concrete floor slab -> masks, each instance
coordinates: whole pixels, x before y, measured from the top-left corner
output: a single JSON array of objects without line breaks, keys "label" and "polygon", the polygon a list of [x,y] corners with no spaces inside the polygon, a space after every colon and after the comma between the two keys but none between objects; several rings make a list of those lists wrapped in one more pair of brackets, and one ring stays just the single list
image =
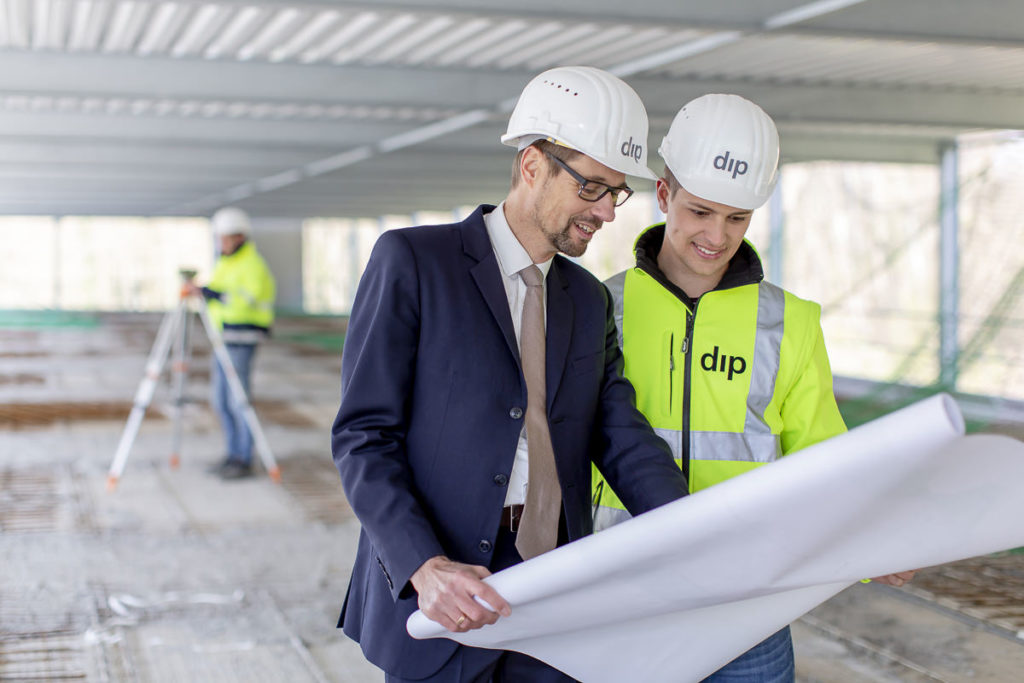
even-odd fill
[{"label": "concrete floor slab", "polygon": [[[0,679],[31,676],[93,681],[308,681],[338,683],[381,683],[383,676],[335,626],[344,595],[360,527],[346,504],[330,455],[329,432],[338,403],[340,360],[337,354],[272,341],[259,351],[255,383],[257,399],[281,403],[306,426],[265,421],[263,426],[283,472],[282,486],[263,476],[225,483],[203,471],[222,456],[221,434],[206,401],[205,380],[190,381],[182,464],[174,471],[168,465],[172,421],[156,415],[144,421],[116,493],[106,491],[106,475],[124,425],[121,420],[86,422],[69,419],[36,428],[0,429],[0,540]],[[817,609],[794,626],[798,679],[803,682],[916,681],[1016,681],[1024,667],[1024,649],[1014,637],[897,591],[874,585],[853,587]],[[107,316],[98,327],[0,332],[0,375],[38,374],[44,381],[0,384],[0,401],[132,401],[160,316]],[[171,397],[166,386],[157,393],[154,410],[165,413]],[[209,361],[204,356],[193,363],[199,376]]]},{"label": "concrete floor slab", "polygon": [[847,655],[860,653],[855,659],[881,664],[883,669],[894,669],[903,680],[977,681],[1020,681],[1024,665],[1024,642],[1003,630],[938,608],[932,603],[915,598],[904,591],[880,585],[855,585],[811,612],[801,623],[806,630],[829,636],[833,643],[841,645]]}]

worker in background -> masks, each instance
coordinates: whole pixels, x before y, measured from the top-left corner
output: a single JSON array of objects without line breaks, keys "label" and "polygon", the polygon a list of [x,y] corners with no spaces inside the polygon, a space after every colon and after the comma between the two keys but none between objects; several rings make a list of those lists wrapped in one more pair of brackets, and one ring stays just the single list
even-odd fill
[{"label": "worker in background", "polygon": [[[190,294],[203,296],[207,301],[211,320],[221,333],[234,368],[246,392],[250,394],[252,365],[257,345],[269,335],[274,318],[275,281],[265,262],[250,239],[251,225],[248,215],[240,209],[229,207],[217,211],[212,218],[213,232],[220,250],[210,280],[204,288],[189,284]],[[224,371],[214,356],[212,372],[212,400],[225,434],[226,456],[210,470],[225,479],[237,479],[251,475],[253,438],[245,420],[242,408],[233,397]]]},{"label": "worker in background", "polygon": [[[693,100],[680,109],[658,151],[665,163],[664,175],[656,181],[656,198],[667,221],[646,228],[635,242],[636,266],[609,279],[625,361],[625,373],[636,388],[639,408],[670,446],[694,493],[846,431],[833,394],[832,378],[820,323],[820,307],[765,281],[758,252],[745,238],[753,212],[768,200],[778,180],[779,138],[773,121],[759,106],[737,95],[711,94]],[[713,681],[781,682],[794,680],[794,658],[788,626],[709,677]],[[594,473],[595,529],[600,530],[630,517],[607,482]],[[907,572],[877,579],[900,586],[914,574]]]},{"label": "worker in background", "polygon": [[572,680],[557,670],[522,653],[463,646],[450,639],[413,640],[406,631],[406,620],[417,608],[453,633],[480,628],[510,614],[508,603],[482,578],[591,533],[591,461],[615,483],[632,512],[642,512],[686,495],[686,484],[668,449],[635,408],[633,389],[622,375],[611,300],[605,287],[584,269],[558,253],[578,257],[631,193],[626,175],[655,178],[646,165],[647,114],[634,90],[612,74],[590,67],[558,67],[534,77],[521,94],[501,142],[517,148],[510,190],[501,205],[482,205],[460,223],[387,231],[378,239],[355,296],[342,362],[342,399],[332,431],[333,454],[348,499],[363,528],[339,625],[385,673],[385,681],[519,681],[537,683]]}]

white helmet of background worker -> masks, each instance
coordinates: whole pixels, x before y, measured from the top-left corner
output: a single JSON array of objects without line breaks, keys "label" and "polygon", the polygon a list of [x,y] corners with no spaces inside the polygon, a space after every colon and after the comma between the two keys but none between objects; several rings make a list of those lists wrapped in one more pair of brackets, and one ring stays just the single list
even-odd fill
[{"label": "white helmet of background worker", "polygon": [[501,137],[501,143],[522,149],[540,139],[547,139],[578,151],[612,169],[625,174],[654,180],[658,177],[647,166],[648,117],[641,100],[634,90],[618,77],[594,67],[567,66],[550,69],[533,78],[524,88],[510,117],[506,134]]},{"label": "white helmet of background worker", "polygon": [[240,209],[233,207],[228,207],[218,210],[211,219],[214,235],[218,237],[228,235],[239,234],[247,236],[251,234],[251,226],[250,219],[247,213]]},{"label": "white helmet of background worker", "polygon": [[730,94],[708,94],[689,101],[676,115],[658,151],[668,168],[686,191],[703,199],[746,210],[754,210],[763,205],[771,195],[778,180],[779,138],[775,123],[759,106],[741,96]]}]

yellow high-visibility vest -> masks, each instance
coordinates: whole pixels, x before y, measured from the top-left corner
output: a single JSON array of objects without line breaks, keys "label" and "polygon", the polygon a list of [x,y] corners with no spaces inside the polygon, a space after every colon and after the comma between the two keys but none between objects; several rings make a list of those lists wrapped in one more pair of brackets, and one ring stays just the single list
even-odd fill
[{"label": "yellow high-visibility vest", "polygon": [[[226,342],[231,343],[231,328],[238,328],[239,335],[247,331],[243,328],[262,328],[264,332],[270,328],[274,320],[275,281],[264,260],[250,241],[246,241],[233,254],[220,256],[216,261],[213,272],[207,287],[221,295],[219,299],[210,299],[208,304],[211,321],[224,333]],[[255,341],[250,332],[249,337]]]},{"label": "yellow high-visibility vest", "polygon": [[[615,301],[617,323],[625,361],[624,372],[637,391],[637,406],[669,446],[695,492],[775,460],[785,455],[846,431],[833,394],[832,378],[820,324],[820,306],[763,281],[760,261],[752,246],[746,241],[740,248],[751,267],[747,274],[701,296],[692,309],[670,289],[656,265],[656,255],[606,281]],[[595,531],[630,517],[621,502],[594,467]],[[660,248],[665,224],[650,227],[637,241],[637,247]]]}]

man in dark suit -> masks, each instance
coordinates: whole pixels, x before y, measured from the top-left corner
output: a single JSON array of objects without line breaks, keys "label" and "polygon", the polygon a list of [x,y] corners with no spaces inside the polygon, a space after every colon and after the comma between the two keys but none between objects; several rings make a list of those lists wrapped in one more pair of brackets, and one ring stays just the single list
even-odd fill
[{"label": "man in dark suit", "polygon": [[340,625],[390,681],[566,681],[567,676],[523,654],[466,647],[448,639],[416,641],[405,632],[406,619],[417,608],[454,633],[481,627],[511,613],[509,604],[481,579],[494,572],[591,533],[590,462],[608,478],[631,513],[641,513],[685,495],[687,484],[665,445],[636,410],[634,391],[623,375],[611,300],[606,288],[584,269],[556,254],[581,255],[603,222],[614,220],[615,207],[630,196],[626,174],[654,177],[646,166],[647,116],[637,94],[618,78],[591,67],[557,67],[534,78],[523,91],[501,142],[518,147],[510,192],[499,207],[482,205],[462,223],[395,230],[381,235],[361,281],[351,315],[343,358],[341,406],[332,430],[333,452],[348,500],[363,526]]}]

